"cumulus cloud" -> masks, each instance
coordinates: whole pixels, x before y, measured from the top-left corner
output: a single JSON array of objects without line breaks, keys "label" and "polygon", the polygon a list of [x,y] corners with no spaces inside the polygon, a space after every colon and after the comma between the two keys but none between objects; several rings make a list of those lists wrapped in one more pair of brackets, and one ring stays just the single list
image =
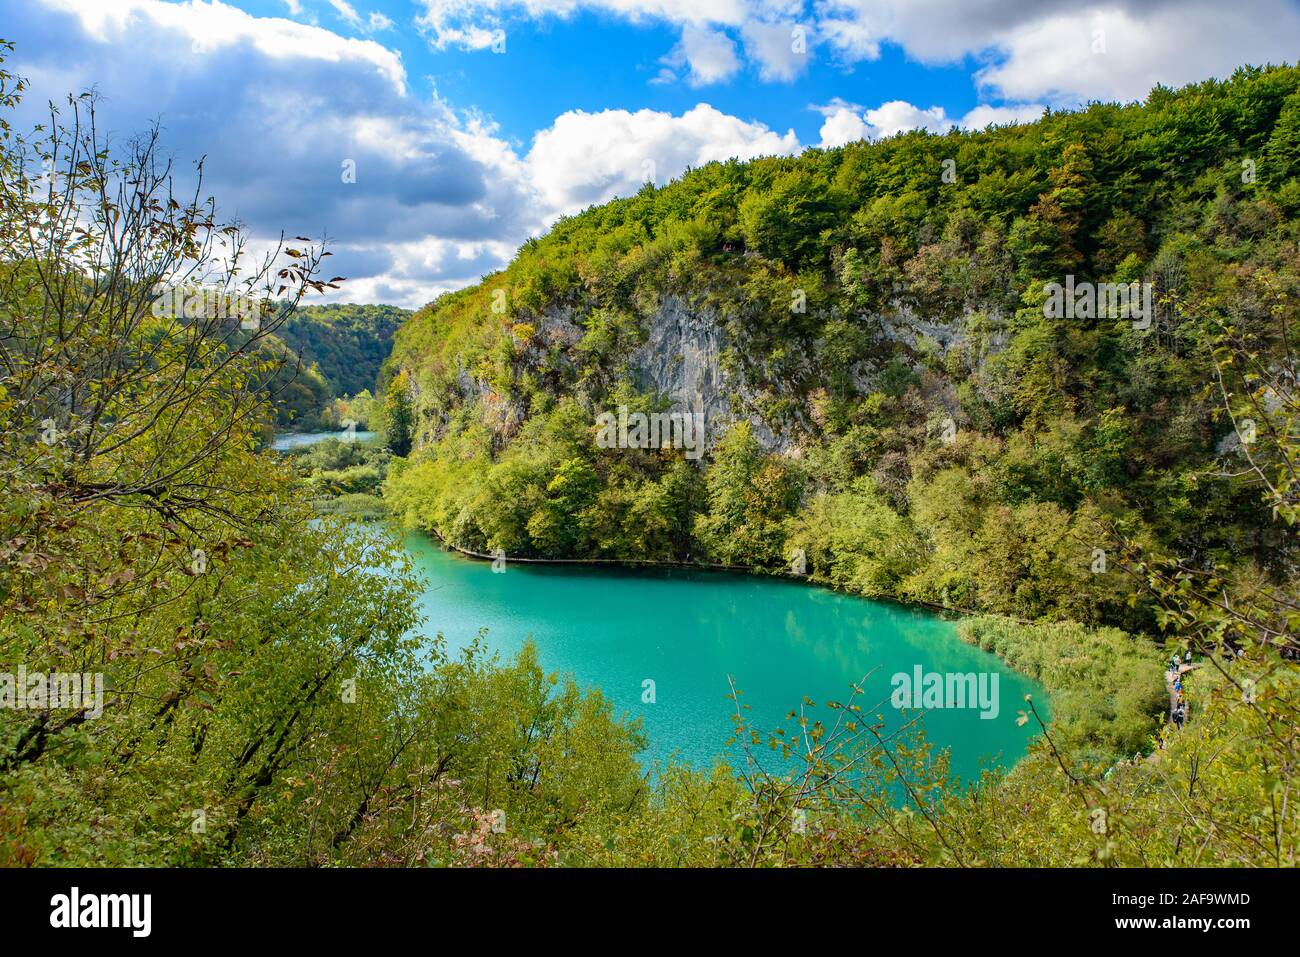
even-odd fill
[{"label": "cumulus cloud", "polygon": [[[381,12],[373,11],[363,17],[348,0],[329,0],[329,4],[335,9],[341,19],[354,28],[369,33],[374,33],[393,28],[393,21]],[[301,13],[301,9],[295,2],[290,12],[294,14]]]},{"label": "cumulus cloud", "polygon": [[591,11],[641,22],[652,20],[681,25],[738,25],[746,20],[750,7],[749,0],[421,0],[424,11],[417,19],[418,24],[429,33],[431,43],[438,48],[457,46],[474,49],[472,39],[480,30],[491,32],[502,28],[513,18],[543,19],[548,18],[567,19],[580,12]]},{"label": "cumulus cloud", "polygon": [[1130,100],[1143,98],[1155,84],[1178,85],[1212,75],[1227,76],[1238,64],[1291,61],[1300,47],[1300,9],[1290,0],[1242,0],[1228,4],[1217,0],[987,0],[978,4],[959,0],[813,0],[820,30],[830,47],[848,61],[877,58],[882,42],[894,43],[923,63],[952,63],[972,55],[986,62],[976,78],[988,95],[1017,101],[1038,100],[1069,106],[1096,99]]},{"label": "cumulus cloud", "polygon": [[95,86],[101,93],[100,120],[118,141],[159,117],[166,144],[184,173],[192,159],[206,155],[204,188],[218,199],[223,216],[243,220],[254,243],[263,245],[282,233],[333,237],[335,257],[330,267],[349,278],[343,297],[368,298],[395,290],[403,304],[418,305],[506,261],[519,242],[544,224],[544,212],[525,166],[492,125],[459,114],[437,99],[413,96],[399,55],[371,40],[348,39],[324,29],[283,19],[255,17],[217,1],[176,5],[147,0],[46,0],[45,10],[29,6],[8,17],[5,34],[18,42],[14,66],[36,84],[24,105],[26,124],[39,123],[42,98]]},{"label": "cumulus cloud", "polygon": [[999,106],[983,105],[977,106],[964,115],[957,125],[969,129],[981,130],[991,125],[1023,124],[1035,121],[1042,117],[1045,106],[1039,103],[1025,103]]},{"label": "cumulus cloud", "polygon": [[864,117],[861,107],[837,98],[825,106],[810,107],[823,115],[824,120],[820,130],[820,146],[824,148],[839,147],[851,142],[871,138],[871,130]]},{"label": "cumulus cloud", "polygon": [[750,22],[741,28],[746,54],[758,65],[760,77],[766,81],[790,81],[806,69],[809,58],[808,26],[791,22],[775,23],[764,23]]},{"label": "cumulus cloud", "polygon": [[724,32],[687,24],[683,29],[681,40],[678,46],[664,62],[671,66],[689,66],[688,82],[695,87],[712,84],[730,78],[740,67],[734,44]]},{"label": "cumulus cloud", "polygon": [[923,109],[901,100],[893,100],[865,112],[865,119],[874,137],[881,138],[892,136],[903,131],[923,129],[936,133],[946,132],[952,125],[945,112],[940,106]]},{"label": "cumulus cloud", "polygon": [[712,161],[796,152],[800,145],[792,129],[781,135],[761,123],[743,121],[702,103],[680,116],[654,111],[607,110],[596,113],[571,111],[559,116],[551,127],[538,133],[524,161],[540,191],[547,211],[557,214],[571,213],[616,195],[633,195],[647,180],[662,184],[692,166],[699,166]]},{"label": "cumulus cloud", "polygon": [[159,117],[167,146],[184,174],[190,160],[205,155],[205,191],[217,197],[223,217],[244,220],[254,245],[264,247],[283,233],[333,238],[331,269],[349,278],[338,298],[418,306],[447,290],[461,287],[506,264],[524,239],[545,229],[559,215],[635,191],[649,178],[661,183],[707,161],[797,151],[797,137],[700,105],[679,115],[652,111],[566,112],[536,135],[525,154],[487,119],[458,112],[440,99],[412,94],[400,56],[373,40],[347,39],[320,27],[276,18],[259,18],[216,0],[171,4],[153,0],[45,0],[9,15],[5,33],[19,44],[13,66],[35,83],[19,118],[24,126],[40,122],[43,99],[94,86],[101,92],[100,120],[118,141]]},{"label": "cumulus cloud", "polygon": [[353,6],[345,0],[329,0],[330,5],[336,10],[340,17],[353,26],[360,26],[363,22],[361,17]]},{"label": "cumulus cloud", "polygon": [[1230,3],[1189,0],[1177,4],[1121,5],[1068,11],[1026,23],[1008,34],[1000,44],[1004,57],[976,73],[978,82],[991,93],[1008,98],[1043,97],[1054,103],[1069,104],[1092,99],[1128,101],[1142,98],[1158,83],[1175,86],[1212,76],[1226,77],[1239,64],[1293,61],[1300,50],[1300,7],[1286,0],[1252,0]]},{"label": "cumulus cloud", "polygon": [[[797,136],[699,104],[680,113],[617,110],[564,112],[524,147],[506,140],[492,123],[412,90],[401,56],[372,37],[392,24],[361,0],[333,0],[332,9],[365,39],[282,17],[257,17],[217,0],[40,0],[6,8],[5,37],[19,42],[14,66],[35,83],[24,108],[26,126],[40,121],[43,100],[94,85],[104,94],[99,115],[119,139],[160,116],[167,144],[181,160],[206,155],[207,189],[264,241],[285,232],[337,237],[335,266],[350,279],[344,296],[416,305],[506,263],[519,242],[564,215],[713,160],[797,152]],[[893,99],[869,108],[837,99],[822,107],[821,146],[919,129],[938,131],[1034,119],[1046,104],[1090,97],[1140,97],[1154,82],[1180,83],[1248,61],[1283,60],[1300,48],[1300,13],[1288,0],[1241,0],[1229,6],[1204,0],[989,0],[978,5],[949,0],[424,0],[422,22],[431,42],[487,47],[510,16],[565,17],[590,9],[636,21],[668,21],[682,28],[675,65],[695,85],[726,82],[748,61],[763,80],[797,78],[812,51],[851,60],[874,57],[889,42],[926,62],[974,58],[985,104],[954,118],[941,107]],[[285,0],[286,12],[300,16],[306,4]],[[344,182],[345,163],[355,170],[355,182]]]},{"label": "cumulus cloud", "polygon": [[[187,46],[193,54],[214,54],[233,49],[248,49],[271,60],[305,60],[328,64],[353,63],[368,65],[400,93],[405,89],[406,75],[399,55],[375,42],[342,37],[317,27],[279,18],[258,18],[215,0],[209,2],[167,3],[156,0],[44,0],[44,11],[31,4],[7,13],[14,30],[36,27],[36,31],[53,40],[67,27],[75,32],[66,38],[69,44],[81,43],[89,51],[95,43],[134,46],[145,32],[167,46],[141,49],[148,61],[157,61],[159,54],[171,53],[178,73],[192,72],[194,66],[183,61]],[[130,76],[137,64],[127,57],[117,72]]]},{"label": "cumulus cloud", "polygon": [[950,118],[942,107],[921,108],[903,100],[889,101],[866,111],[859,105],[836,99],[825,105],[811,107],[823,116],[819,145],[824,148],[841,146],[854,141],[886,138],[902,132],[922,129],[941,134],[955,126],[964,129],[982,129],[988,126],[1029,122],[1039,117],[1044,109],[1041,104],[1020,104],[1009,106],[978,106],[959,118]]},{"label": "cumulus cloud", "polygon": [[[1143,97],[1155,84],[1177,85],[1209,75],[1224,76],[1242,62],[1291,61],[1300,47],[1300,10],[1292,0],[994,0],[609,0],[424,0],[420,20],[435,46],[484,47],[484,33],[516,19],[568,18],[587,10],[636,22],[655,21],[696,28],[714,37],[720,27],[742,38],[745,55],[766,82],[787,82],[800,75],[806,61],[791,51],[790,29],[798,24],[813,38],[832,57],[848,64],[879,58],[884,44],[892,44],[924,64],[957,63],[972,58],[983,65],[977,77],[987,97],[1071,106],[1092,99],[1130,100]],[[1104,52],[1097,51],[1099,30]]]}]

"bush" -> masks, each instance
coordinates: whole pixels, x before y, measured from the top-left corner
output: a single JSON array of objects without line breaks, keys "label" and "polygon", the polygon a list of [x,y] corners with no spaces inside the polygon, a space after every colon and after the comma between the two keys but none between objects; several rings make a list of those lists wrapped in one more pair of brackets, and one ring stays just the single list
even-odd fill
[{"label": "bush", "polygon": [[963,639],[999,656],[1011,667],[1038,680],[1050,692],[1052,735],[1058,746],[1073,752],[1077,759],[1101,765],[1146,749],[1168,704],[1163,675],[1163,655],[1151,641],[1113,628],[1090,629],[1076,622],[1023,624],[1005,618],[984,616],[963,620],[957,630]]}]

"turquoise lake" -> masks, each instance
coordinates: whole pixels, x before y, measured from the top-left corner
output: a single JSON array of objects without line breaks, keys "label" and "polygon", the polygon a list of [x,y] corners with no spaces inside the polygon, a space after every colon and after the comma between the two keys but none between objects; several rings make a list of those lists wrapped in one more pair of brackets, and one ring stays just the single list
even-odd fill
[{"label": "turquoise lake", "polygon": [[[286,451],[292,449],[316,444],[328,438],[334,438],[345,442],[345,431],[330,432],[279,433],[273,437],[272,448],[276,451]],[[352,440],[364,442],[374,438],[376,433],[372,431],[355,431]]]},{"label": "turquoise lake", "polygon": [[[955,623],[903,606],[853,597],[794,581],[697,570],[639,571],[564,565],[506,564],[505,572],[493,573],[491,564],[445,551],[432,538],[412,533],[404,541],[428,583],[421,600],[425,634],[443,633],[450,649],[464,647],[485,627],[488,648],[510,658],[531,636],[545,670],[572,674],[581,686],[601,688],[618,713],[642,718],[650,744],[640,758],[647,767],[675,753],[693,766],[708,767],[721,755],[739,762],[739,752],[724,747],[734,728],[727,676],[733,676],[756,727],[794,729],[787,717],[807,696],[819,705],[811,714],[833,724],[836,713],[823,706],[829,700],[847,701],[851,686],[870,672],[858,701],[868,713],[879,712],[890,728],[902,724],[902,713],[891,706],[892,675],[916,672],[971,673],[997,676],[997,716],[983,719],[979,709],[925,708],[921,719],[929,742],[952,751],[952,772],[968,783],[985,767],[1012,764],[1024,754],[1033,731],[1015,723],[1027,692],[1040,704],[1047,698],[1038,685],[957,637]],[[643,702],[646,680],[654,682],[654,703]]]}]

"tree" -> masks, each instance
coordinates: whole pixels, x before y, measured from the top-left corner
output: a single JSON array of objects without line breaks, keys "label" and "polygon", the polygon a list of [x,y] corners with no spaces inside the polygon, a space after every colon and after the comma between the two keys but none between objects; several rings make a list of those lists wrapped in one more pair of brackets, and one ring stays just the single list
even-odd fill
[{"label": "tree", "polygon": [[378,429],[388,449],[398,456],[406,456],[411,452],[414,423],[414,415],[411,402],[409,382],[406,372],[401,370],[389,383],[381,399],[381,414]]},{"label": "tree", "polygon": [[528,521],[528,532],[533,544],[542,555],[551,557],[570,556],[589,547],[590,533],[583,513],[595,501],[599,485],[595,470],[582,459],[569,459],[561,463],[546,488],[545,497]]},{"label": "tree", "polygon": [[740,204],[739,215],[747,246],[765,256],[796,268],[819,259],[823,255],[822,232],[834,224],[837,217],[836,194],[829,184],[803,169],[792,169],[778,176],[766,192],[752,191]]},{"label": "tree", "polygon": [[784,564],[782,549],[784,538],[782,522],[797,503],[798,494],[793,478],[785,468],[765,454],[755,438],[750,422],[742,421],[733,426],[717,444],[706,480],[708,510],[695,518],[695,535],[708,554],[717,562],[761,565]]},{"label": "tree", "polygon": [[[152,135],[123,156],[114,155],[78,117],[94,104],[78,99],[70,126],[56,117],[34,155],[54,158],[52,184],[31,179],[28,146],[1,123],[0,180],[0,680],[0,865],[102,865],[545,864],[556,859],[549,842],[582,815],[634,810],[642,784],[633,756],[644,741],[635,727],[615,720],[605,699],[542,672],[531,648],[506,665],[473,648],[449,659],[440,639],[417,637],[419,585],[408,555],[391,534],[313,515],[285,462],[258,442],[270,411],[260,333],[206,312],[198,283],[186,291],[181,315],[154,313],[155,281],[169,288],[177,273],[212,278],[240,247],[239,235],[212,220],[213,204],[172,200]],[[323,286],[311,272],[323,253],[290,246],[266,273],[288,296],[265,321],[271,330],[299,295]],[[19,673],[85,678],[89,696],[56,676],[57,699],[43,693],[15,707],[12,677]],[[0,69],[0,109],[10,109],[21,86]],[[509,834],[493,833],[492,815],[509,814]],[[355,451],[337,444],[321,453],[342,460]]]}]

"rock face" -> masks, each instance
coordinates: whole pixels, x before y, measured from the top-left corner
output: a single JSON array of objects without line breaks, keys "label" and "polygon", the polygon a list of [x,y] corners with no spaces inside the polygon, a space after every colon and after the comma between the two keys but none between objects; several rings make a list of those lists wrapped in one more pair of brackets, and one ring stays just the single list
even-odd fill
[{"label": "rock face", "polygon": [[637,386],[644,391],[652,390],[670,398],[676,411],[704,412],[706,424],[728,418],[730,411],[720,360],[725,344],[724,331],[716,316],[709,311],[693,311],[676,296],[666,296],[651,319],[647,342],[632,355],[631,363],[637,374]]},{"label": "rock face", "polygon": [[[977,311],[968,307],[962,320],[955,322],[931,319],[918,315],[910,306],[899,304],[892,309],[889,315],[878,317],[883,335],[892,342],[900,343],[913,350],[919,347],[921,336],[932,341],[945,351],[953,347],[966,345],[969,341],[967,320]],[[1001,315],[995,310],[981,311],[990,320],[991,329],[987,346],[990,353],[1000,350],[1008,341],[1008,334],[1002,326]]]},{"label": "rock face", "polygon": [[[647,342],[631,356],[639,388],[669,396],[676,411],[704,412],[709,446],[732,420],[749,418],[757,441],[768,451],[784,454],[798,454],[798,441],[791,424],[774,427],[754,411],[759,394],[742,372],[723,373],[720,356],[731,346],[724,324],[712,309],[695,307],[675,295],[667,295],[649,321]],[[866,317],[862,320],[878,330],[887,353],[915,353],[923,336],[944,351],[967,343],[966,321],[948,322],[924,318],[901,304],[886,315]],[[873,389],[885,355],[851,370],[856,384],[865,392]],[[816,347],[806,357],[806,367],[812,380],[822,378],[817,369]],[[995,340],[993,352],[1002,344]]]},{"label": "rock face", "polygon": [[[742,353],[744,345],[731,342],[726,326],[715,310],[667,293],[646,321],[646,341],[628,357],[637,389],[668,397],[672,411],[704,414],[706,447],[711,447],[735,420],[749,419],[756,439],[765,450],[781,454],[799,455],[799,429],[795,423],[770,424],[756,411],[765,395],[748,380],[742,362],[724,372],[722,358],[729,349]],[[850,371],[857,388],[870,392],[888,355],[915,352],[922,336],[945,350],[966,342],[966,323],[927,320],[902,305],[884,316],[863,317],[862,321],[875,327],[884,352]],[[507,441],[525,417],[524,409],[499,396],[462,366],[457,371],[454,388],[463,403],[482,403],[498,441]],[[566,355],[582,339],[583,329],[578,312],[571,304],[556,305],[527,320],[536,326],[535,359],[545,349],[557,347]],[[801,361],[809,383],[825,379],[818,366],[819,345],[813,344]],[[441,422],[432,424],[435,432],[447,423],[444,411]]]},{"label": "rock face", "polygon": [[[733,421],[746,417],[751,422],[755,439],[767,450],[785,454],[794,451],[796,443],[787,429],[775,431],[752,410],[757,396],[742,372],[724,373],[721,362],[722,353],[731,345],[723,323],[713,309],[693,307],[677,296],[666,295],[650,319],[646,342],[631,356],[631,364],[637,375],[637,387],[644,391],[655,391],[670,398],[674,410],[704,414],[706,447],[712,447]],[[733,399],[740,405],[733,409]]]}]

